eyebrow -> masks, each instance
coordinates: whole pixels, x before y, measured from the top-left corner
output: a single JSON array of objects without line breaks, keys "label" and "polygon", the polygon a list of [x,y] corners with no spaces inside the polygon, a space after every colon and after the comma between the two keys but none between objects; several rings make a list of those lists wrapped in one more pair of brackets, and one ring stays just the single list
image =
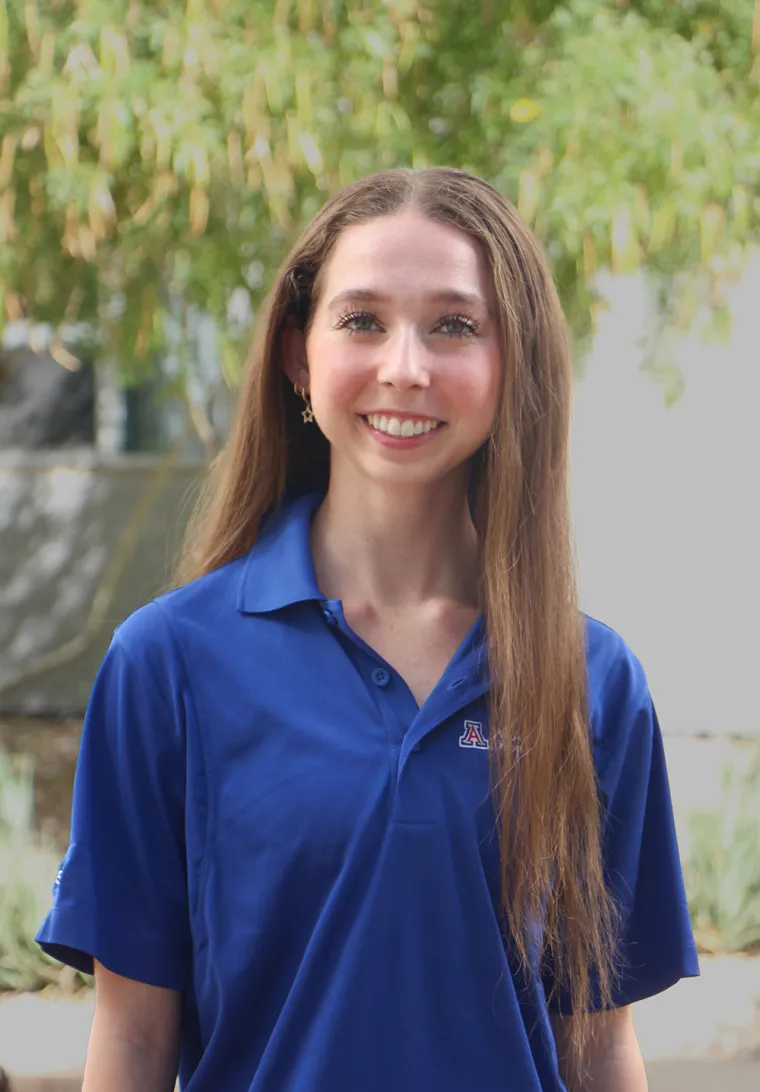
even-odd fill
[{"label": "eyebrow", "polygon": [[[487,301],[477,293],[472,293],[455,290],[442,290],[430,293],[427,297],[431,302],[442,303],[451,303],[464,305],[479,306],[488,312],[490,311]],[[380,303],[390,302],[391,297],[373,290],[360,288],[346,290],[337,294],[328,305],[330,309],[342,303],[357,301]]]}]

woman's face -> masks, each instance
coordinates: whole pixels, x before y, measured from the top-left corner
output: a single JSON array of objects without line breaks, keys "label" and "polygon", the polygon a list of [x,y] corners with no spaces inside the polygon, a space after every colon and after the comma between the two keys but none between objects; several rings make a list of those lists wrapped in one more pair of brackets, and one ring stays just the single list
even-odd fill
[{"label": "woman's face", "polygon": [[431,485],[462,469],[488,436],[496,415],[503,370],[500,336],[489,269],[480,245],[457,227],[428,219],[418,212],[409,210],[344,229],[323,274],[321,292],[306,339],[294,332],[286,345],[287,371],[292,381],[308,387],[316,421],[331,444],[331,487],[344,470],[375,482],[407,487]]}]

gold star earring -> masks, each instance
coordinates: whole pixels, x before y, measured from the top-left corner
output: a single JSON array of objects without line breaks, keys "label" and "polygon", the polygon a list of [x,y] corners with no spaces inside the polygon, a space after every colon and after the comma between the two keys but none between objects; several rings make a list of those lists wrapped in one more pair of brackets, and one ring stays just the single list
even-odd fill
[{"label": "gold star earring", "polygon": [[305,402],[305,407],[302,413],[303,422],[308,424],[314,421],[314,415],[308,391],[302,386],[296,383],[294,386],[295,393]]}]

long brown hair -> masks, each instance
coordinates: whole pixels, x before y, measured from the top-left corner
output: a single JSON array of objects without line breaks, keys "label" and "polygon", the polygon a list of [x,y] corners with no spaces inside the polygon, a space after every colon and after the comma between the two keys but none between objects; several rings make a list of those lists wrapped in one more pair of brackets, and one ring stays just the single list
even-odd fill
[{"label": "long brown hair", "polygon": [[[245,553],[252,545],[263,517],[288,494],[328,488],[329,444],[317,427],[303,428],[298,401],[283,372],[280,344],[283,327],[290,320],[307,329],[318,296],[320,275],[340,233],[347,226],[413,206],[432,219],[457,226],[481,244],[488,259],[501,317],[505,378],[494,434],[477,458],[472,504],[482,549],[482,582],[491,677],[491,747],[494,801],[500,830],[504,922],[513,951],[529,974],[540,970],[580,1018],[574,1022],[574,1045],[579,1052],[588,1032],[588,1009],[610,1004],[616,971],[616,908],[604,880],[600,833],[600,811],[588,722],[583,622],[579,607],[568,493],[568,458],[573,379],[565,320],[543,252],[512,206],[489,184],[458,169],[380,171],[349,186],[330,199],[305,230],[282,267],[257,322],[258,334],[239,394],[237,412],[226,449],[214,465],[189,528],[179,570],[180,583],[191,580]],[[537,921],[543,925],[538,961],[535,950]]]}]

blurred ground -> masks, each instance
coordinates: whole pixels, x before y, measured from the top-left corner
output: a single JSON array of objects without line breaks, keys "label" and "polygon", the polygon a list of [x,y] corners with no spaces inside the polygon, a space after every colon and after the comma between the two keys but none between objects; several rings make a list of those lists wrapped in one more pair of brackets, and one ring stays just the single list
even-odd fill
[{"label": "blurred ground", "polygon": [[649,1081],[649,1092],[757,1092],[760,1087],[760,1062],[697,1063],[681,1062],[657,1063],[646,1067]]},{"label": "blurred ground", "polygon": [[[760,1063],[673,1063],[668,1063],[648,1067],[649,1092],[756,1092],[760,1084]],[[41,1078],[17,1078],[13,1080],[10,1092],[80,1092],[82,1077],[79,1071],[76,1075]]]},{"label": "blurred ground", "polygon": [[[697,1061],[760,1060],[760,957],[732,956],[700,956],[700,978],[684,979],[669,990],[639,1003],[634,1007],[636,1028],[645,1058],[649,1062],[665,1062],[670,1060]],[[760,1081],[755,1088],[760,1092]]]}]

